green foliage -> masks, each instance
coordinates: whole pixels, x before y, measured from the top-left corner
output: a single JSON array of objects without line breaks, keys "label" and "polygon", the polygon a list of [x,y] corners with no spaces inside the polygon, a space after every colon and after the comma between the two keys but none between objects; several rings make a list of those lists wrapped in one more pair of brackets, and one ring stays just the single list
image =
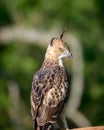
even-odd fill
[{"label": "green foliage", "polygon": [[[36,28],[47,29],[52,28],[53,26],[57,27],[58,26],[69,26],[69,30],[75,33],[80,40],[82,44],[84,56],[84,64],[85,62],[84,70],[85,88],[83,97],[81,105],[79,109],[85,114],[87,118],[91,121],[92,125],[104,125],[104,100],[103,102],[104,96],[104,68],[103,70],[104,62],[104,36],[103,32],[104,26],[104,0],[53,0],[52,2],[49,0],[5,0],[0,2],[0,27],[4,27],[6,26],[19,24],[27,26],[31,26]],[[45,49],[40,46],[37,46],[13,41],[5,45],[0,45],[0,118],[1,116],[0,125],[2,130],[10,129],[14,129],[14,127],[9,115],[8,111],[10,103],[8,92],[8,81],[14,80],[18,83],[20,91],[20,96],[22,100],[26,107],[27,112],[30,108],[29,97],[31,86],[32,78],[35,72],[39,69],[44,57]],[[28,125],[29,129],[32,127]]]}]

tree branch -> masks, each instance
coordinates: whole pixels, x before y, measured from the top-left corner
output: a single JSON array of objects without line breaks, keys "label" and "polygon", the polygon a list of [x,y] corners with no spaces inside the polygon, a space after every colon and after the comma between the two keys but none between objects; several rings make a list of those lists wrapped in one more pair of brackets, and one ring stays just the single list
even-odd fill
[{"label": "tree branch", "polygon": [[104,130],[104,126],[91,126],[93,127],[89,127],[77,128],[71,129],[67,128],[59,129],[54,129],[57,130]]},{"label": "tree branch", "polygon": [[104,130],[104,126],[95,126],[91,127],[87,127],[81,128],[75,128],[71,130]]}]

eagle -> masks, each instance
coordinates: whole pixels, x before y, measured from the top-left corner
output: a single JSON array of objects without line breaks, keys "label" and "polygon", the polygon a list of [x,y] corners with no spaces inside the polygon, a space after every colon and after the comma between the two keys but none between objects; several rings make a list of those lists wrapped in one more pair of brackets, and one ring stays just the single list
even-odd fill
[{"label": "eagle", "polygon": [[30,96],[31,108],[32,119],[34,122],[34,129],[37,130],[48,130],[50,125],[56,122],[56,121],[59,117],[61,112],[62,112],[64,106],[67,98],[69,94],[69,88],[68,74],[63,64],[63,58],[66,57],[71,58],[72,56],[72,54],[68,46],[62,39],[64,30],[60,36],[61,37],[57,37],[53,38],[52,39],[47,48],[44,60],[42,65],[40,69],[35,74],[33,77],[32,87]]}]

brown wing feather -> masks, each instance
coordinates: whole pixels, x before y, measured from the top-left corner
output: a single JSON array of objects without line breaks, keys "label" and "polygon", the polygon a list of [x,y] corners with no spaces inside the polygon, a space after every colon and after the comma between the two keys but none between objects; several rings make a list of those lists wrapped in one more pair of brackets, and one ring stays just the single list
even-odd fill
[{"label": "brown wing feather", "polygon": [[42,106],[40,106],[38,115],[37,120],[39,126],[42,126],[49,122],[52,123],[54,123],[56,121],[60,114],[64,106],[64,102],[65,104],[64,100],[60,102],[59,103],[56,107],[52,107],[46,106],[42,104]]},{"label": "brown wing feather", "polygon": [[49,78],[50,72],[46,71],[39,71],[34,75],[33,79],[31,93],[30,100],[31,98],[31,112],[33,120],[36,118],[37,114],[37,112],[38,108],[42,101],[43,97],[48,90],[49,90],[51,86],[48,84],[48,80],[47,79]]},{"label": "brown wing feather", "polygon": [[48,122],[55,122],[58,117],[64,105],[64,101],[66,97],[68,88],[67,77],[66,73],[64,69],[60,70],[59,66],[57,69],[57,67],[47,71],[41,71],[37,73],[34,77],[32,86],[31,97],[31,111],[33,119],[36,119],[39,126],[41,126],[47,123]]}]

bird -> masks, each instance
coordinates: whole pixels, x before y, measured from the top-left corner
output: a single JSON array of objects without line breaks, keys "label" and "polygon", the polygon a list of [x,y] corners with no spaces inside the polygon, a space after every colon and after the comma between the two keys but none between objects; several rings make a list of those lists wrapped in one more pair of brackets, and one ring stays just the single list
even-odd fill
[{"label": "bird", "polygon": [[68,46],[63,40],[62,38],[65,31],[63,31],[59,37],[55,37],[51,39],[51,41],[48,46],[45,55],[44,60],[39,70],[34,74],[32,84],[31,92],[30,96],[31,110],[32,119],[34,123],[34,130],[48,130],[53,123],[55,123],[60,116],[61,113],[63,109],[67,98],[69,94],[70,87],[68,79],[69,77],[67,72],[64,66],[63,62],[63,58],[66,57],[71,58],[72,56],[72,54],[69,47]]}]

